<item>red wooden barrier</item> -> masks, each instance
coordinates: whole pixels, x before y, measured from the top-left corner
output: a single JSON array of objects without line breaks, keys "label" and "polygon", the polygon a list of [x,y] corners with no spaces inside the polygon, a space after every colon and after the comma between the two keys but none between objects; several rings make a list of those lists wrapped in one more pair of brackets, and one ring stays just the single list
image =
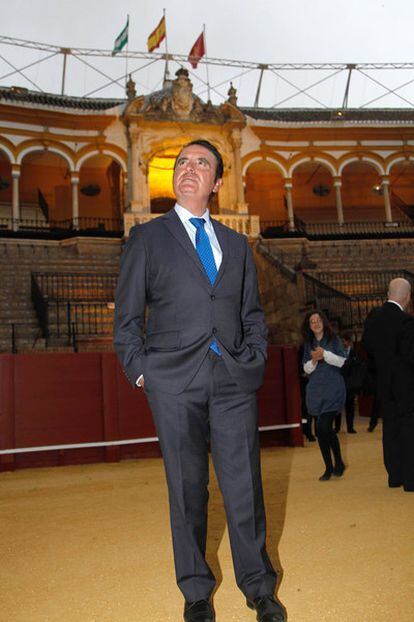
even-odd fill
[{"label": "red wooden barrier", "polygon": [[[158,443],[152,439],[157,436],[144,393],[129,385],[113,353],[52,353],[44,354],[0,355],[0,470],[10,470],[15,468],[110,461],[141,456],[160,455]],[[297,426],[263,433],[263,439],[274,444],[302,444],[300,421],[300,398],[297,371],[297,354],[294,348],[271,346],[264,384],[258,394],[259,412],[259,425],[264,427],[285,426]],[[144,442],[98,447],[46,449],[51,446],[120,441],[129,439],[148,439]],[[32,447],[45,447],[40,451],[30,451],[2,455],[1,450],[11,450]]]}]

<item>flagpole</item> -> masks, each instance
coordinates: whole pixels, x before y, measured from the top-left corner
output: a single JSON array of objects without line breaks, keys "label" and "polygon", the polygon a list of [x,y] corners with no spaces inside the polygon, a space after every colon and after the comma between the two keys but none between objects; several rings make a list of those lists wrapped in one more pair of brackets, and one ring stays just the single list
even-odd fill
[{"label": "flagpole", "polygon": [[166,15],[166,10],[164,7],[163,12],[164,19],[165,25],[165,51],[166,59],[164,75],[164,83],[169,78],[168,61],[168,45],[167,36]]},{"label": "flagpole", "polygon": [[204,44],[206,60],[206,67],[207,83],[208,97],[208,101],[210,101],[210,89],[209,76],[208,61],[208,57],[206,41],[206,31],[205,24],[203,24],[203,32]]},{"label": "flagpole", "polygon": [[129,14],[127,14],[127,38],[126,49],[125,68],[125,87],[127,86],[128,78],[128,60],[129,40]]}]

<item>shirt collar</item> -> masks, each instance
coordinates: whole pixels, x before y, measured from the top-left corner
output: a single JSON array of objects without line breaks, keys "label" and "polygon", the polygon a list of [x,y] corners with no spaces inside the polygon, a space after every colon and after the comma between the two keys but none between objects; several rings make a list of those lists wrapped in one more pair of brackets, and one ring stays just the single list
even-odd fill
[{"label": "shirt collar", "polygon": [[401,311],[405,311],[404,310],[400,303],[397,302],[391,299],[388,299],[387,302],[391,303],[398,306],[399,307]]},{"label": "shirt collar", "polygon": [[[177,203],[176,203],[174,207],[175,210],[180,219],[183,224],[191,218],[195,217],[194,216],[190,211]],[[206,222],[206,224],[210,224],[210,218],[209,211],[207,208],[200,218],[204,218]]]}]

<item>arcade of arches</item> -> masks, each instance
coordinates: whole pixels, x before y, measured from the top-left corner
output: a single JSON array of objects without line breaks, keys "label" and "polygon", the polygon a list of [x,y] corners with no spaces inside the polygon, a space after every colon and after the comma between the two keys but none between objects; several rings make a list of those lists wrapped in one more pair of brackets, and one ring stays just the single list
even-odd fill
[{"label": "arcade of arches", "polygon": [[[301,163],[295,167],[291,178],[284,177],[278,166],[268,159],[252,162],[245,172],[245,196],[251,212],[259,215],[262,221],[286,221],[289,217],[289,201],[293,215],[306,222],[363,222],[393,220],[401,220],[414,207],[414,162],[406,160],[397,162],[391,167],[389,176],[381,175],[378,170],[370,161],[354,160],[345,165],[340,176],[334,175],[322,161],[309,160]],[[390,209],[395,209],[394,215]]]},{"label": "arcade of arches", "polygon": [[[39,149],[31,151],[24,156],[19,167],[12,165],[5,154],[0,150],[0,219],[5,220],[10,216],[10,205],[15,204],[18,198],[19,218],[29,223],[47,221],[51,223],[69,223],[76,219],[77,225],[109,220],[118,221],[122,218],[125,202],[125,183],[124,174],[118,162],[109,156],[100,153],[92,155],[84,161],[78,172],[71,170],[66,159],[59,154]],[[14,196],[17,183],[12,183],[12,178],[18,182],[18,197]]]},{"label": "arcade of arches", "polygon": [[[285,177],[278,166],[270,160],[263,159],[252,163],[247,169],[244,178],[245,201],[249,207],[249,213],[258,215],[262,221],[286,221],[289,217],[289,201],[293,215],[307,222],[346,222],[381,221],[401,218],[401,209],[408,213],[414,204],[414,162],[409,160],[397,161],[391,168],[386,179],[370,161],[356,160],[345,165],[340,176],[335,176],[323,162],[310,160],[298,164],[293,170],[291,178]],[[47,219],[51,222],[62,222],[77,219],[121,220],[126,202],[126,174],[116,160],[102,153],[93,154],[82,163],[79,172],[71,171],[66,159],[58,153],[42,150],[31,151],[23,157],[19,167],[11,163],[6,154],[0,148],[0,219],[10,218],[10,208],[17,179],[20,219],[31,221]],[[172,182],[174,162],[180,148],[170,148],[155,154],[149,162],[147,176],[151,214],[164,213],[174,205]],[[387,218],[387,200],[397,212]],[[214,214],[219,212],[217,203],[211,207]],[[77,207],[74,201],[74,192],[77,192]],[[384,184],[387,189],[384,199]]]},{"label": "arcade of arches", "polygon": [[305,110],[290,114],[289,110],[239,109],[235,90],[230,88],[228,100],[217,106],[203,102],[193,94],[188,72],[180,69],[174,81],[167,81],[157,93],[137,96],[134,89],[128,89],[126,100],[83,100],[51,95],[34,105],[32,92],[14,94],[12,88],[5,99],[0,91],[0,227],[17,229],[28,222],[67,223],[76,229],[107,221],[111,228],[143,221],[170,209],[174,201],[172,182],[174,159],[185,142],[202,137],[216,145],[224,158],[224,182],[212,206],[212,213],[241,220],[282,221],[293,231],[298,222],[389,222],[407,220],[414,208],[414,114],[398,116],[398,112],[367,110],[363,120],[350,109],[338,124],[335,115],[323,120],[317,111]]}]

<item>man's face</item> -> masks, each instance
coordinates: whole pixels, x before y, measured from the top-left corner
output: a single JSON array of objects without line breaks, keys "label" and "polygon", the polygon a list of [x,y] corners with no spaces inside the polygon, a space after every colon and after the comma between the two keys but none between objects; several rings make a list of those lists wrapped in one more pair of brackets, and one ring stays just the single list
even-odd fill
[{"label": "man's face", "polygon": [[207,205],[209,197],[212,192],[217,192],[221,184],[221,179],[215,180],[217,162],[215,156],[207,149],[200,145],[190,145],[182,150],[177,159],[174,172],[173,183],[174,191],[178,202],[185,207],[186,199],[199,200],[201,204]]}]

